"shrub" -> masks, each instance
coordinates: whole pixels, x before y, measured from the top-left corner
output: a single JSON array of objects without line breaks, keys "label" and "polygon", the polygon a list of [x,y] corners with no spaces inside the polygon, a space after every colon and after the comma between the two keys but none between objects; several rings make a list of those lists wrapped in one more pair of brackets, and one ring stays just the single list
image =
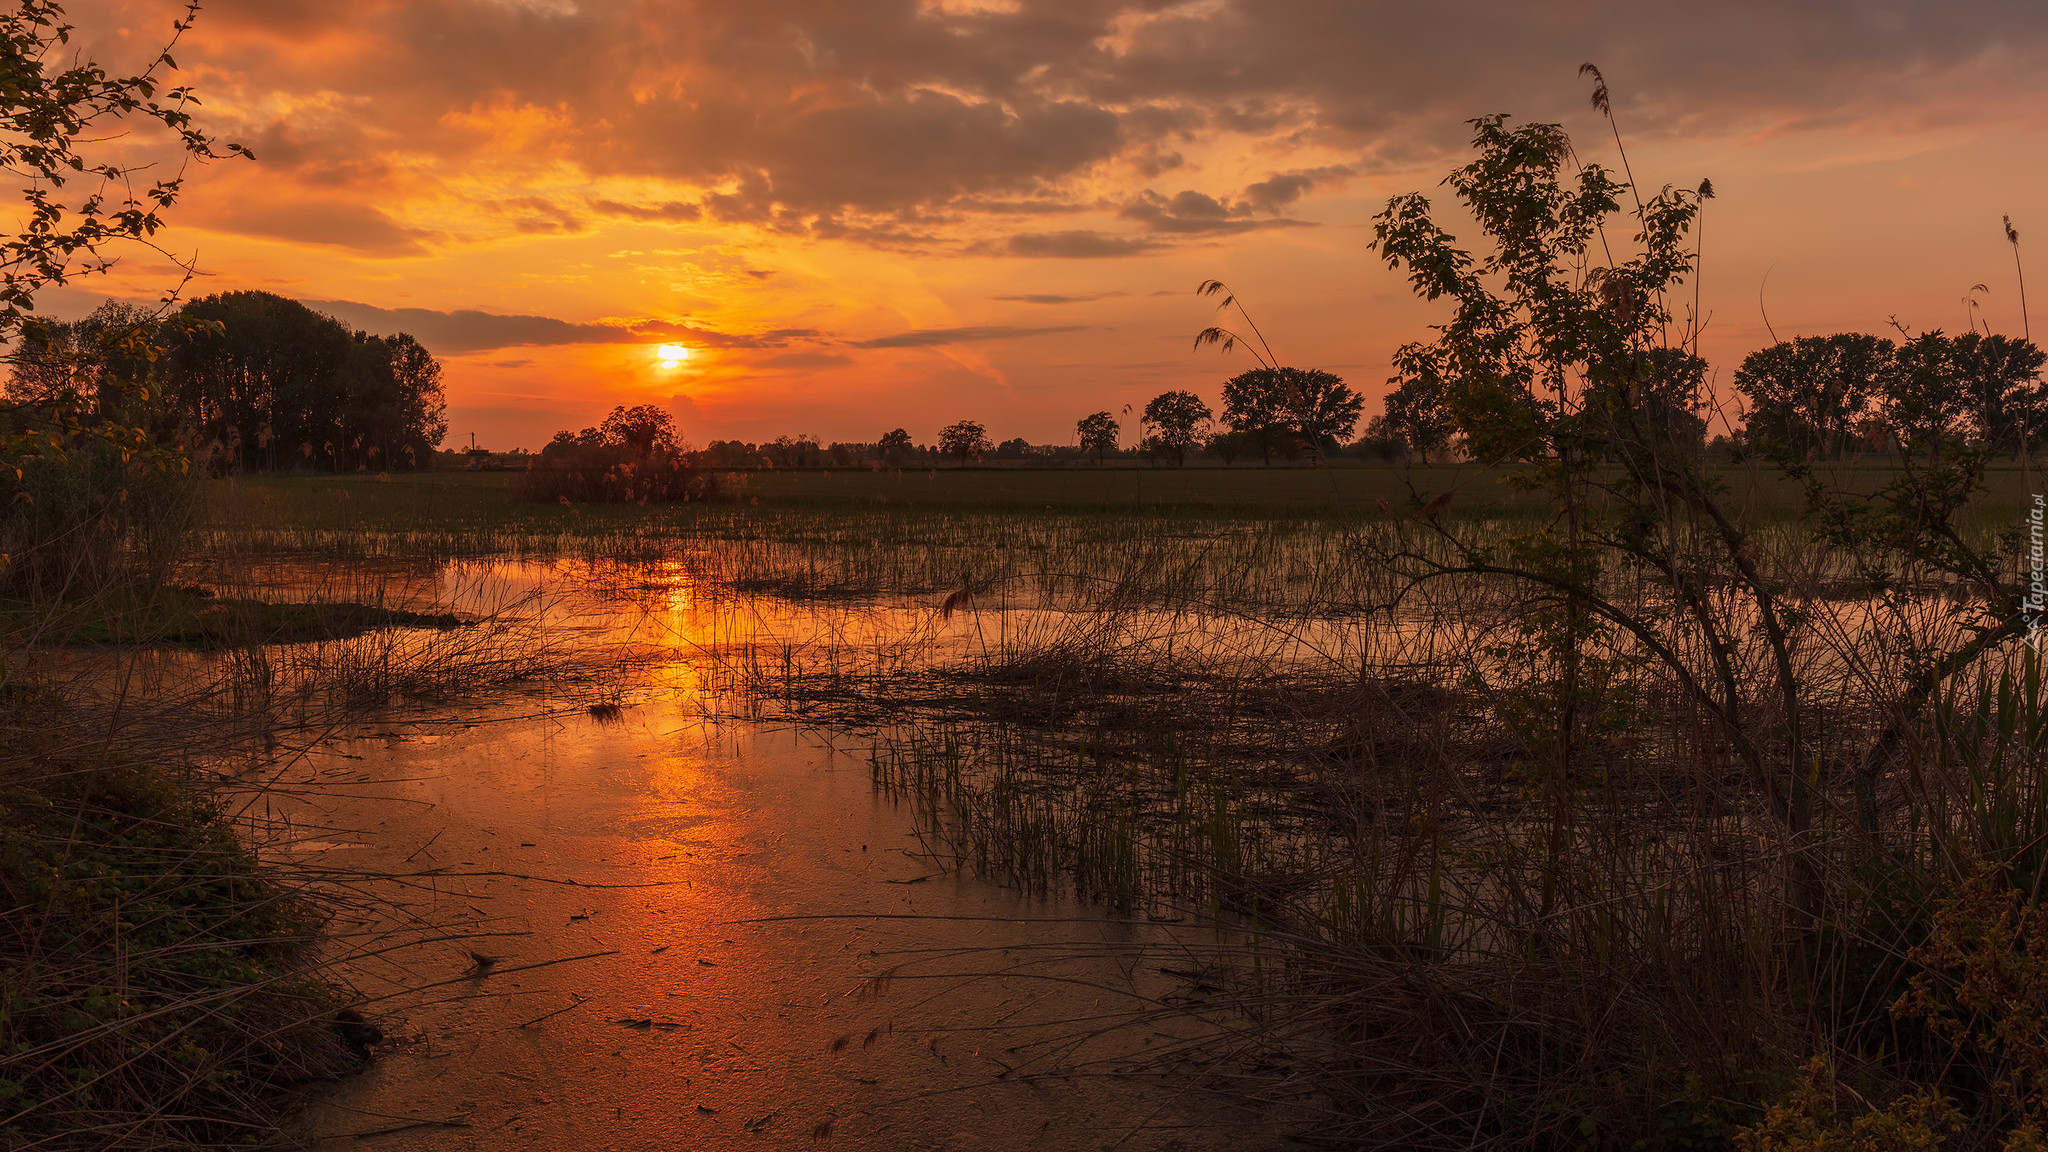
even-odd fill
[{"label": "shrub", "polygon": [[176,460],[146,457],[101,439],[82,437],[63,454],[26,455],[14,461],[21,474],[8,504],[0,513],[0,551],[6,558],[0,570],[0,594],[34,603],[87,600],[125,581],[160,583],[175,560],[196,507],[197,481]]},{"label": "shrub", "polygon": [[272,1123],[276,1089],[351,1068],[360,1058],[328,1025],[337,1004],[304,961],[321,919],[317,909],[267,878],[222,816],[178,782],[148,767],[86,765],[45,754],[7,768],[0,778],[0,895],[11,912],[0,920],[0,1114],[10,1147],[180,1146],[242,1143]]},{"label": "shrub", "polygon": [[692,465],[684,452],[659,449],[641,458],[623,444],[557,444],[528,466],[517,488],[520,499],[538,502],[603,503],[661,503],[713,501],[723,498],[731,484],[722,484],[718,473]]}]

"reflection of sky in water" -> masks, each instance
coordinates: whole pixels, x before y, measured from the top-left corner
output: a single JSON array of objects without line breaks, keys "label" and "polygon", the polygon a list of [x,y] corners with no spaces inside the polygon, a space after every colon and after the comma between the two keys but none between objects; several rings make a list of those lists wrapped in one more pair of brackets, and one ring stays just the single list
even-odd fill
[{"label": "reflection of sky in water", "polygon": [[[1040,651],[1270,670],[1483,664],[1487,636],[1519,620],[1516,604],[1455,602],[1438,618],[1425,597],[1396,619],[1228,610],[1150,601],[1106,607],[1002,584],[947,617],[937,596],[781,598],[704,581],[688,558],[650,564],[579,560],[331,565],[309,558],[218,580],[222,596],[368,602],[507,622],[512,645],[534,639],[596,659],[572,684],[533,683],[496,702],[371,722],[298,762],[274,802],[292,821],[295,857],[392,876],[351,946],[450,933],[513,933],[417,945],[352,963],[349,975],[393,1017],[406,1041],[322,1102],[317,1124],[330,1135],[456,1118],[466,1127],[411,1127],[380,1138],[379,1147],[709,1147],[793,1143],[829,1120],[835,1141],[859,1147],[1057,1147],[1106,1142],[1144,1116],[1214,1119],[1169,1086],[1086,1078],[1030,1081],[1028,1073],[1126,1063],[1188,1022],[1153,1024],[1053,1062],[1042,1045],[1078,1027],[1052,1023],[1130,1009],[1132,995],[1162,992],[1119,961],[1134,932],[1069,903],[1037,901],[940,870],[918,854],[906,820],[876,799],[866,763],[729,717],[719,695],[744,676],[986,667]],[[1863,603],[1820,602],[1803,660],[1823,662],[1885,626]],[[281,667],[394,642],[387,636],[264,650]],[[623,723],[601,724],[583,710],[594,693],[626,702]],[[486,980],[459,980],[468,949],[505,957]],[[227,657],[167,651],[138,657],[181,671]],[[856,996],[864,980],[909,965],[884,996]],[[1165,947],[1198,953],[1215,942],[1195,932]],[[1938,627],[1938,604],[1905,626]],[[1148,1132],[1125,1147],[1165,1146]]]},{"label": "reflection of sky in water", "polygon": [[[350,964],[350,977],[392,1017],[397,1037],[369,1072],[323,1095],[313,1116],[320,1133],[341,1135],[436,1121],[378,1138],[380,1148],[778,1147],[807,1142],[827,1123],[833,1144],[861,1148],[1058,1148],[1109,1144],[1149,1117],[1160,1125],[1125,1142],[1124,1148],[1261,1147],[1259,1135],[1165,1082],[1104,1076],[1195,1027],[1178,1015],[1088,1041],[1105,1014],[1131,1015],[1169,984],[1127,960],[1142,939],[1182,962],[1214,941],[1199,930],[1175,947],[1166,928],[1117,925],[1070,901],[1030,899],[942,869],[920,855],[906,819],[876,798],[865,761],[746,724],[706,722],[687,694],[689,659],[653,665],[651,689],[614,724],[534,694],[410,723],[372,726],[305,760],[293,820],[308,831],[301,853],[337,867],[409,875],[368,912],[371,946],[400,937],[508,933],[429,942]],[[713,646],[759,619],[681,586],[659,592],[657,613],[681,643]],[[488,978],[463,978],[469,949],[501,957]]]}]

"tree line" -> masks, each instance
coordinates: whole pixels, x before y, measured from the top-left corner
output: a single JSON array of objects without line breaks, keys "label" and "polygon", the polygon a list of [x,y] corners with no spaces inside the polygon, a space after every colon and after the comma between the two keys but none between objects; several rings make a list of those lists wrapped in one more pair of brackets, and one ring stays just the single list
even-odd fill
[{"label": "tree line", "polygon": [[[982,423],[966,418],[941,429],[933,443],[919,443],[905,428],[890,429],[871,442],[825,442],[812,435],[786,435],[764,442],[716,439],[700,449],[683,443],[668,413],[655,405],[620,406],[601,423],[577,431],[559,430],[530,467],[557,477],[611,478],[596,486],[614,494],[594,498],[639,500],[651,489],[647,478],[655,471],[709,470],[792,467],[886,467],[964,465],[988,460],[1049,463],[1095,461],[1124,454],[1122,421],[1106,410],[1079,419],[1073,445],[1033,445],[1020,436],[996,443]],[[1255,454],[1263,461],[1329,456],[1361,447],[1347,442],[1357,426],[1365,401],[1338,376],[1322,370],[1260,367],[1237,375],[1223,385],[1221,418],[1193,391],[1172,390],[1154,397],[1141,411],[1131,452],[1146,460],[1183,465],[1191,455],[1206,453],[1228,464]],[[568,480],[537,482],[536,498],[554,499]]]},{"label": "tree line", "polygon": [[[1711,443],[1730,454],[1829,460],[1872,452],[1924,458],[1961,447],[2013,454],[2040,442],[2048,426],[2048,384],[2041,375],[2046,355],[2029,340],[1985,332],[1950,335],[1938,330],[1913,335],[1902,330],[1900,340],[1864,333],[1842,333],[1783,340],[1748,354],[1733,376],[1737,410],[1718,414],[1706,387],[1707,362],[1678,349],[1655,349],[1644,358],[1644,372],[1623,392],[1618,385],[1594,384],[1584,402],[1593,406],[1630,405],[1670,443],[1698,452],[1708,448],[1709,415],[1723,415],[1725,428]],[[1412,359],[1398,366],[1384,408],[1368,430],[1427,460],[1429,454],[1471,449],[1457,434],[1471,396],[1432,365]]]},{"label": "tree line", "polygon": [[[1176,465],[1184,464],[1190,452],[1205,452],[1229,464],[1256,451],[1263,463],[1310,454],[1318,459],[1343,451],[1360,418],[1365,400],[1340,377],[1318,369],[1261,366],[1238,374],[1223,384],[1221,417],[1196,392],[1171,390],[1152,398],[1141,412],[1137,451],[1152,458],[1171,458]],[[1109,411],[1101,411],[1082,418],[1076,425],[1077,441],[1099,462],[1118,447],[1122,426]]]},{"label": "tree line", "polygon": [[160,440],[183,442],[207,471],[310,469],[329,471],[388,470],[428,467],[447,430],[441,365],[419,341],[404,333],[386,336],[356,330],[297,301],[268,292],[221,293],[188,303],[168,316],[112,300],[75,323],[38,322],[25,326],[6,389],[9,410],[18,416],[80,397],[101,414],[143,427]]}]

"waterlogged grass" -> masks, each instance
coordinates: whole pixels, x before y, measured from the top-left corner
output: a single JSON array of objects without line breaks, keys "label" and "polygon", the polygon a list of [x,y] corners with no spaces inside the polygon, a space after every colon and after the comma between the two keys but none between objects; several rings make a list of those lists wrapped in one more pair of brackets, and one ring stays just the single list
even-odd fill
[{"label": "waterlogged grass", "polygon": [[[1835,760],[1875,722],[1867,686],[1896,675],[1905,632],[1934,647],[1957,627],[1939,590],[1906,581],[1882,613],[1853,597],[1854,577],[1795,525],[1799,490],[1746,469],[1725,476],[1761,563],[1781,574],[1800,604],[1800,676],[1828,727],[1815,741],[1816,826],[1799,845],[1779,837],[1764,796],[1715,743],[1711,724],[1621,636],[1594,643],[1568,756],[1557,747],[1557,701],[1527,629],[1545,602],[1484,579],[1431,585],[1387,609],[1399,587],[1381,562],[1391,534],[1429,535],[1420,504],[1451,491],[1439,519],[1475,545],[1543,528],[1538,507],[1495,474],[1449,468],[750,473],[742,502],[660,508],[518,505],[506,474],[244,479],[216,484],[196,564],[249,568],[289,561],[364,573],[474,556],[539,558],[589,593],[657,604],[672,593],[772,598],[781,614],[833,620],[810,637],[749,634],[690,650],[747,713],[855,731],[870,740],[877,785],[911,810],[933,857],[1032,889],[1071,888],[1126,915],[1216,923],[1231,943],[1190,979],[1189,1007],[1233,1024],[1233,1041],[1200,1061],[1225,1087],[1289,1101],[1311,1132],[1376,1148],[1720,1147],[1802,1083],[1810,1056],[1832,1052],[1839,1084],[1879,1101],[1948,1074],[1924,1029],[1892,1013],[1917,968],[1913,950],[1940,915],[1941,885],[1977,847],[2040,842],[2027,807],[1993,838],[1979,796],[2039,795],[2048,736],[2009,744],[1959,778],[1954,734],[1922,730],[1910,773],[1883,782],[1877,837],[1858,829],[1849,772]],[[1794,852],[1814,862],[1827,885],[1826,920],[1797,948],[1789,941],[1783,877]],[[2032,476],[2001,468],[1972,515],[1975,532],[2010,530]],[[1654,617],[1661,586],[1615,581],[1614,597]],[[1873,492],[1895,474],[1851,465],[1837,479]]]},{"label": "waterlogged grass", "polygon": [[545,677],[552,690],[573,692],[619,670],[617,646],[576,644],[575,620],[545,616],[533,591],[444,579],[435,562],[344,561],[215,547],[181,559],[198,579],[159,584],[142,573],[97,583],[86,596],[43,595],[0,603],[7,655],[0,667],[0,1148],[105,1149],[266,1145],[288,1142],[292,1087],[356,1069],[378,1030],[345,1007],[354,999],[339,975],[353,957],[404,953],[410,939],[334,932],[329,913],[365,900],[354,876],[298,867],[288,854],[258,853],[279,832],[267,817],[282,767],[350,721],[429,711]]},{"label": "waterlogged grass", "polygon": [[127,588],[83,604],[38,605],[26,602],[0,600],[0,634],[27,638],[30,645],[178,645],[205,648],[343,640],[384,628],[450,629],[464,626],[462,618],[449,612],[420,612],[374,604],[314,600],[283,603],[215,595],[211,589],[192,585],[146,589]]},{"label": "waterlogged grass", "polygon": [[306,897],[282,886],[255,860],[226,819],[182,782],[151,768],[22,747],[34,730],[21,723],[24,708],[50,705],[8,700],[9,722],[17,731],[0,771],[0,1044],[0,1127],[8,1147],[86,1148],[242,1145],[277,1129],[279,1091],[307,1079],[332,1076],[358,1064],[358,1054],[331,1026],[338,998],[308,959],[324,916]]},{"label": "waterlogged grass", "polygon": [[[805,595],[864,565],[869,589],[928,594],[936,632],[924,659],[859,660],[832,645],[741,645],[726,654],[732,684],[762,713],[866,735],[879,788],[910,808],[934,857],[1033,890],[1068,888],[1126,915],[1218,923],[1241,943],[1194,978],[1201,1010],[1240,1029],[1209,1071],[1234,1089],[1287,1097],[1313,1131],[1372,1147],[1718,1147],[1796,1090],[1815,1051],[1844,1051],[1840,1082],[1877,1100],[1901,1098],[1926,1076],[1955,1086],[1916,1024],[1893,1015],[1961,857],[2036,840],[2039,821],[1970,798],[2038,794],[2048,740],[2008,742],[1993,785],[1939,770],[1955,741],[1929,726],[1910,769],[1883,782],[1876,839],[1859,829],[1847,756],[1882,719],[1872,702],[1909,652],[1955,643],[1958,624],[1940,587],[1908,581],[1883,609],[1855,597],[1853,576],[1786,520],[1767,518],[1751,538],[1761,562],[1784,577],[1800,604],[1798,675],[1826,729],[1815,740],[1816,827],[1800,844],[1780,836],[1762,789],[1719,748],[1708,720],[1619,634],[1590,643],[1568,766],[1560,771],[1556,700],[1527,628],[1544,601],[1484,579],[1428,585],[1385,611],[1396,585],[1374,558],[1401,523],[1186,517],[1120,521],[1113,541],[1086,518],[1041,513],[929,515],[897,535],[850,539],[823,514],[781,513],[782,540],[726,539],[678,565],[741,586]],[[1796,854],[1823,873],[1826,919],[1807,937],[1789,934],[1785,872]],[[1469,517],[1457,529],[1469,544],[1528,530],[1526,521]],[[1612,595],[1648,616],[1657,613],[1662,585],[1614,581]],[[987,557],[986,577],[947,585],[942,558]]]},{"label": "waterlogged grass", "polygon": [[457,532],[491,526],[512,532],[628,525],[730,521],[736,506],[747,509],[904,510],[970,512],[975,510],[1187,514],[1340,516],[1374,510],[1379,499],[1398,504],[1409,499],[1411,483],[1428,497],[1447,488],[1459,489],[1475,507],[1520,504],[1522,499],[1475,466],[1449,465],[1404,467],[1344,466],[1333,468],[971,468],[759,470],[733,474],[735,499],[724,504],[675,506],[522,504],[515,499],[516,472],[441,472],[335,476],[248,476],[212,485],[215,510],[251,527],[268,521],[294,527],[437,528]]}]

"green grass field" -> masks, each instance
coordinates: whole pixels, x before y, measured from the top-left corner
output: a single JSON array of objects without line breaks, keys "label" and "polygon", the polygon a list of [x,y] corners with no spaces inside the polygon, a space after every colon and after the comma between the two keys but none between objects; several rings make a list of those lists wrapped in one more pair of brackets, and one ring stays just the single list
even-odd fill
[{"label": "green grass field", "polygon": [[[1277,468],[927,469],[876,471],[862,469],[753,471],[741,474],[740,502],[765,506],[844,509],[919,508],[970,511],[1146,512],[1324,516],[1376,511],[1378,499],[1397,506],[1411,499],[1411,488],[1426,498],[1451,487],[1473,508],[1531,503],[1477,468],[1464,465],[1404,468]],[[392,475],[387,481],[359,474],[243,476],[210,484],[214,509],[302,527],[362,522],[430,527],[487,518],[535,523],[569,519],[573,513],[557,505],[519,503],[515,497],[518,473],[444,471]],[[639,507],[585,506],[572,515],[641,519],[650,513]]]},{"label": "green grass field", "polygon": [[[773,470],[742,473],[738,509],[889,514],[1054,512],[1064,515],[1154,516],[1205,521],[1221,519],[1341,519],[1378,516],[1381,501],[1397,510],[1451,491],[1451,517],[1540,516],[1547,502],[1541,494],[1518,491],[1505,472],[1470,465],[1346,466],[1327,469],[1239,467],[982,468]],[[439,471],[390,475],[249,475],[208,483],[208,518],[217,527],[522,532],[603,531],[656,522],[734,519],[735,504],[642,506],[535,504],[516,499],[517,472]],[[1802,501],[1799,487],[1762,466],[1725,471],[1733,506],[1765,521],[1793,515]],[[1979,521],[1987,527],[2016,523],[2028,491],[2048,488],[2048,475],[2023,475],[2015,465],[1992,469],[1987,491],[1977,500]],[[1834,479],[1847,487],[1874,491],[1896,472],[1882,465],[1839,468]]]}]

